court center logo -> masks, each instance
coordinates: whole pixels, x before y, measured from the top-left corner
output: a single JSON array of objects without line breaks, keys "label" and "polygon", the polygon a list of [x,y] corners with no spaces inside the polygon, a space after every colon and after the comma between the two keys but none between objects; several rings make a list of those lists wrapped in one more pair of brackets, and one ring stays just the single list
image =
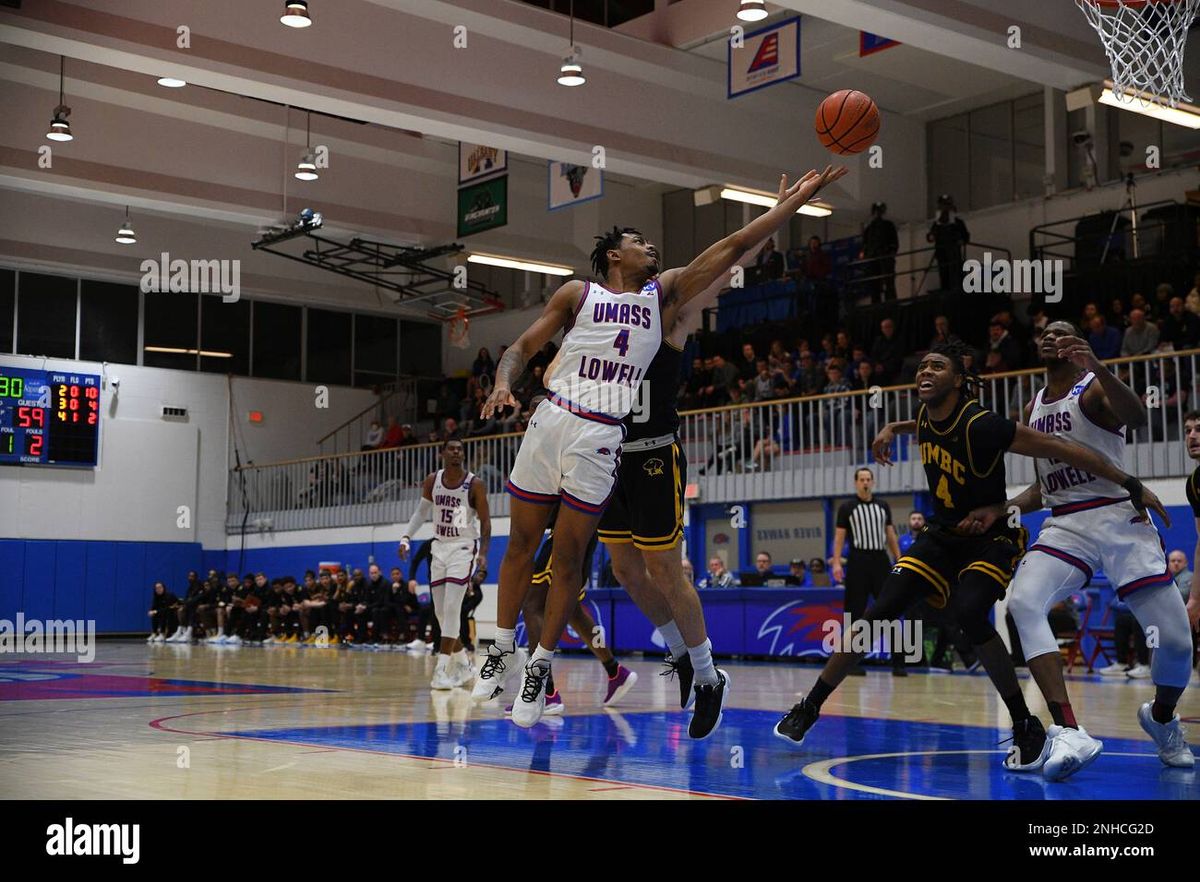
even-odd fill
[{"label": "court center logo", "polygon": [[75,654],[79,663],[91,663],[95,658],[96,624],[94,620],[51,620],[27,619],[23,612],[17,612],[15,621],[0,618],[0,654],[47,654],[54,653]]},{"label": "court center logo", "polygon": [[823,635],[822,647],[827,654],[838,651],[869,655],[876,652],[903,656],[906,662],[914,664],[921,660],[923,647],[923,628],[921,619],[890,620],[886,619],[870,621],[863,619],[851,620],[850,613],[844,613],[841,619],[829,619],[822,624]]},{"label": "court center logo", "polygon": [[140,824],[76,824],[72,817],[67,817],[63,824],[52,824],[47,829],[46,854],[52,856],[120,856],[124,865],[138,864],[140,857]]},{"label": "court center logo", "polygon": [[169,252],[162,252],[158,260],[148,258],[140,264],[142,275],[139,286],[142,293],[180,293],[221,294],[223,303],[232,303],[240,300],[240,259],[185,260],[180,258],[171,259]]}]

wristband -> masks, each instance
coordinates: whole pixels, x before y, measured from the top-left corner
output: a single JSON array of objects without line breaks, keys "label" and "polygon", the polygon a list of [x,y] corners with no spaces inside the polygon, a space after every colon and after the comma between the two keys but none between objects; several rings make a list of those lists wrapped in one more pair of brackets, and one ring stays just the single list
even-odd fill
[{"label": "wristband", "polygon": [[1143,486],[1140,480],[1134,476],[1130,476],[1127,480],[1123,482],[1121,486],[1129,492],[1131,496],[1140,499]]}]

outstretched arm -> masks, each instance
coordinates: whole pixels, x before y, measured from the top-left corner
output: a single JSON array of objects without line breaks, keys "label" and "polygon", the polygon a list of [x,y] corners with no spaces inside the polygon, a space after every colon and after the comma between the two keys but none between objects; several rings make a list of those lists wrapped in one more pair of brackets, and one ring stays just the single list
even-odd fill
[{"label": "outstretched arm", "polygon": [[663,293],[663,304],[668,313],[665,322],[673,325],[677,309],[703,292],[758,243],[776,231],[825,185],[841,178],[848,170],[844,167],[835,168],[828,166],[822,174],[812,170],[785,191],[787,198],[742,228],[711,246],[685,267],[666,270],[658,276]]},{"label": "outstretched arm", "polygon": [[1098,360],[1086,340],[1073,336],[1063,336],[1057,342],[1060,356],[1068,359],[1078,367],[1094,373],[1097,380],[1097,386],[1089,386],[1081,400],[1081,404],[1090,417],[1100,416],[1103,421],[1117,424],[1110,427],[1128,426],[1134,428],[1144,426],[1148,421],[1146,410],[1139,396]]},{"label": "outstretched arm", "polygon": [[422,495],[417,507],[406,527],[400,541],[398,551],[401,560],[407,560],[412,535],[428,520],[432,510],[432,490],[434,478],[434,474],[428,474],[424,480],[422,490]]},{"label": "outstretched arm", "polygon": [[511,393],[512,386],[523,371],[529,359],[561,330],[570,324],[579,305],[586,284],[580,280],[571,280],[560,287],[547,303],[541,315],[505,352],[497,367],[493,388],[481,411],[482,418],[488,419],[498,410],[506,406],[511,406],[519,410],[520,406]]}]

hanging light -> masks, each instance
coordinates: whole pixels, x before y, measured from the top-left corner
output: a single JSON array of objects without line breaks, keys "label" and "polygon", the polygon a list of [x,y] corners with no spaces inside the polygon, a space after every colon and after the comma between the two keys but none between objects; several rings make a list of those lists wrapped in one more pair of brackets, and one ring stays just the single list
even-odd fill
[{"label": "hanging light", "polygon": [[759,21],[767,17],[768,13],[764,0],[741,0],[739,9],[737,13],[737,18],[744,21],[752,22]]},{"label": "hanging light", "polygon": [[573,32],[574,17],[573,12],[574,0],[571,0],[570,11],[570,24],[569,39],[571,46],[569,53],[564,58],[557,81],[561,85],[570,87],[583,85],[586,81],[580,61],[581,55],[581,49],[574,43]]},{"label": "hanging light", "polygon": [[306,149],[293,176],[302,181],[318,180],[319,176],[315,162],[315,154],[311,147],[311,110],[307,115],[306,138]]},{"label": "hanging light", "polygon": [[157,79],[157,83],[162,86],[169,88],[181,88],[187,85],[186,81],[179,78],[167,76],[164,76]]},{"label": "hanging light", "polygon": [[68,119],[72,109],[64,104],[64,91],[65,57],[60,55],[60,97],[58,106],[53,110],[53,118],[46,136],[49,140],[64,142],[73,140]]},{"label": "hanging light", "polygon": [[137,239],[129,218],[129,209],[127,205],[124,221],[119,230],[114,242],[125,245],[136,244]]},{"label": "hanging light", "polygon": [[284,13],[280,19],[281,23],[287,26],[295,28],[308,28],[312,23],[305,0],[287,0]]}]

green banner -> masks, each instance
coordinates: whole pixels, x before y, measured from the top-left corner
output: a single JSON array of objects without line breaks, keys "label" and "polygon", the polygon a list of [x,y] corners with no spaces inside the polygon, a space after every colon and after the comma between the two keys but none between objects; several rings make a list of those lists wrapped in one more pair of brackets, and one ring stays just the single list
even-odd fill
[{"label": "green banner", "polygon": [[507,175],[476,184],[463,187],[458,191],[457,236],[461,238],[479,232],[507,225]]}]

